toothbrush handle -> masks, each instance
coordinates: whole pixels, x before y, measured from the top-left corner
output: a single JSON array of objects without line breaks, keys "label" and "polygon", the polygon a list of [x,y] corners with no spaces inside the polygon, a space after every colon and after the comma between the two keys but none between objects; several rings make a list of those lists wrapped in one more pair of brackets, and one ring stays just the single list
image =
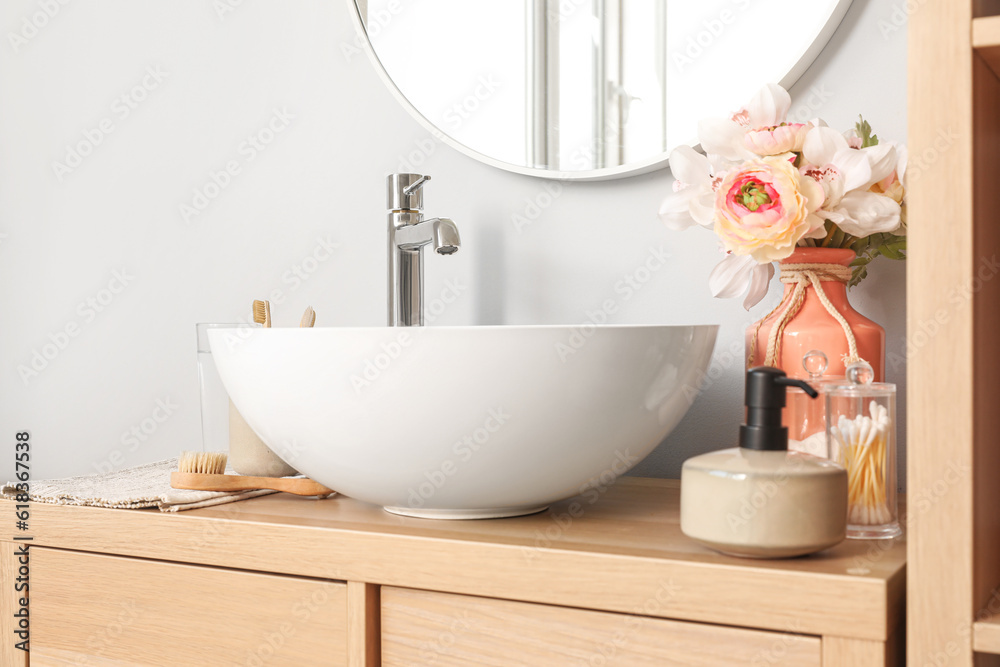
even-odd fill
[{"label": "toothbrush handle", "polygon": [[174,472],[171,475],[171,487],[178,489],[185,489],[230,492],[258,489],[271,489],[304,496],[327,496],[336,492],[311,479],[305,478],[280,478],[233,475]]}]

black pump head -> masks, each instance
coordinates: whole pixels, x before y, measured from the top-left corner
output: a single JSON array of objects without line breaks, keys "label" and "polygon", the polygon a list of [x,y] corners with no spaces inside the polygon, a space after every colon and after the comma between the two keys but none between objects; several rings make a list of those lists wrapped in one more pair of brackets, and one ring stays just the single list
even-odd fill
[{"label": "black pump head", "polygon": [[776,451],[787,450],[788,430],[782,424],[782,409],[786,404],[786,387],[791,386],[799,387],[812,398],[817,398],[818,392],[805,381],[788,378],[784,372],[777,368],[761,366],[748,370],[746,378],[745,403],[747,410],[746,424],[740,426],[740,446],[747,449]]}]

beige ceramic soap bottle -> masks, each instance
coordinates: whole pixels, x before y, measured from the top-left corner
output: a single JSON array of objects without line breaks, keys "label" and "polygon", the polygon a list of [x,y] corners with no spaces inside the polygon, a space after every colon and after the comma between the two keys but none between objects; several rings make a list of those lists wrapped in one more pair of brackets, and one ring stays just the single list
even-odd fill
[{"label": "beige ceramic soap bottle", "polygon": [[682,469],[681,496],[681,528],[685,535],[702,544],[727,554],[755,558],[781,558],[805,555],[836,545],[846,537],[848,478],[845,469],[830,460],[804,453],[787,450],[788,430],[782,424],[782,410],[786,402],[786,386],[798,386],[815,399],[817,392],[804,381],[787,378],[783,371],[769,367],[757,367],[748,371],[746,379],[746,423],[740,427],[740,446],[694,457],[685,462]]}]

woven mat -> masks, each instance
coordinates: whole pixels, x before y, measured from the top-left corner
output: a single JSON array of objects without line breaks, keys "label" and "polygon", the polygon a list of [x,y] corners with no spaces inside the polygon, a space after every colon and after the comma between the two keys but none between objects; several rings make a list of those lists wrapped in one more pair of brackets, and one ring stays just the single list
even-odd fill
[{"label": "woven mat", "polygon": [[[170,485],[170,473],[178,469],[178,458],[161,461],[106,473],[50,480],[31,481],[29,487],[29,501],[50,504],[88,506],[127,509],[155,507],[165,512],[174,512],[228,503],[277,492],[269,489],[250,490],[237,493],[173,489]],[[15,483],[9,482],[0,487],[0,496],[13,500],[18,493]],[[236,474],[231,470],[227,470],[227,474]]]}]

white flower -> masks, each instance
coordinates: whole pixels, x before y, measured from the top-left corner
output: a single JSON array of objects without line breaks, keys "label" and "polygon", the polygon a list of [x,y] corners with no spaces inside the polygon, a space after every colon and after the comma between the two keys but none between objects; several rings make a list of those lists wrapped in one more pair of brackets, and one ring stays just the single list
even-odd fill
[{"label": "white flower", "polygon": [[732,298],[747,292],[743,305],[746,310],[757,304],[767,293],[770,281],[774,274],[774,268],[773,263],[760,264],[750,256],[729,253],[712,271],[709,278],[709,285],[714,298]]},{"label": "white flower", "polygon": [[906,170],[908,162],[908,149],[906,145],[897,145],[897,152],[898,160],[896,168],[897,176],[900,182],[905,186],[906,182]]},{"label": "white flower", "polygon": [[866,148],[852,148],[845,136],[828,127],[816,127],[806,136],[802,153],[806,163],[801,168],[803,173],[823,185],[826,197],[822,207],[817,214],[834,223],[845,232],[855,237],[864,237],[875,233],[892,232],[900,226],[901,206],[890,197],[870,191],[871,187],[890,176],[897,168],[899,161],[895,145],[888,142]]},{"label": "white flower", "polygon": [[681,146],[673,150],[669,159],[671,172],[674,177],[673,194],[667,196],[659,210],[659,217],[669,229],[677,231],[684,230],[696,223],[707,228],[712,228],[714,213],[714,184],[721,176],[714,168],[709,158],[688,146]]}]

